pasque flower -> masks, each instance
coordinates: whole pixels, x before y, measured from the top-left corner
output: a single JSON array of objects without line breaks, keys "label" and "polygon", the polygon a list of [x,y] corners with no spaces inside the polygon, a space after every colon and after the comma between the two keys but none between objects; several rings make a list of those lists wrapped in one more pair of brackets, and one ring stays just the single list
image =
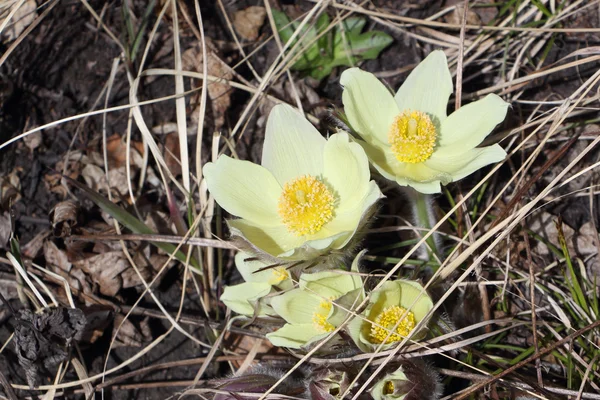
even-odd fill
[{"label": "pasque flower", "polygon": [[[394,346],[410,334],[413,341],[423,338],[426,333],[425,326],[427,315],[433,307],[433,302],[419,282],[406,280],[386,281],[379,289],[371,292],[368,306],[362,314],[354,318],[348,325],[348,331],[357,346],[364,352],[372,352],[381,346],[381,349],[387,349]],[[424,321],[418,332],[412,332],[421,321]]]},{"label": "pasque flower", "polygon": [[[355,274],[349,274],[339,270],[333,270],[309,274],[301,274],[298,288],[275,297],[271,301],[271,305],[275,312],[287,322],[283,327],[272,333],[266,335],[273,345],[291,348],[301,348],[326,336],[346,320],[348,310],[360,303],[364,298],[364,292],[361,277]],[[353,267],[354,272],[357,265],[355,260]]]},{"label": "pasque flower", "polygon": [[298,112],[286,105],[274,106],[268,119],[261,166],[247,161],[236,160],[224,155],[220,156],[215,163],[207,163],[203,170],[209,190],[220,205],[231,214],[241,218],[227,221],[233,238],[239,238],[248,247],[243,250],[275,260],[282,259],[287,261],[308,260],[327,253],[333,249],[340,249],[348,244],[374,204],[382,195],[375,182],[370,180],[368,160],[362,148],[350,140],[346,132],[338,132],[327,140]]},{"label": "pasque flower", "polygon": [[439,375],[430,365],[418,359],[412,360],[404,360],[398,369],[391,373],[387,374],[381,379],[371,388],[370,392],[374,400],[438,400],[442,394],[442,388]]},{"label": "pasque flower", "polygon": [[494,128],[498,124],[503,121],[506,115],[508,104],[495,94],[491,94],[482,99],[466,105],[448,116],[446,112],[448,101],[453,89],[453,85],[445,54],[441,51],[434,51],[414,69],[394,96],[389,91],[373,74],[356,68],[350,68],[342,73],[344,111],[351,128],[362,138],[358,142],[365,150],[373,166],[384,177],[404,186],[410,186],[423,193],[436,193],[441,191],[440,185],[461,179],[482,167],[502,160],[507,154],[498,144],[481,148],[477,147]]},{"label": "pasque flower", "polygon": [[293,288],[293,283],[289,273],[283,266],[270,266],[257,260],[250,255],[240,251],[235,257],[235,263],[236,267],[244,279],[245,283],[226,287],[220,299],[226,305],[233,311],[239,314],[246,315],[255,315],[259,316],[270,315],[276,315],[264,297],[276,291],[273,289],[287,290]]}]

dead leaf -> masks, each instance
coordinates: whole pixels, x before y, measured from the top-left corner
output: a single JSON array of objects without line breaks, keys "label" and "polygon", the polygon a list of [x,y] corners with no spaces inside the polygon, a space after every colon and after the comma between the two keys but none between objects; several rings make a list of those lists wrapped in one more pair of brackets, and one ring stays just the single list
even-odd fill
[{"label": "dead leaf", "polygon": [[177,132],[173,132],[166,135],[165,139],[164,148],[164,154],[165,162],[168,168],[175,177],[181,174],[181,164],[179,160],[180,156],[180,148],[179,137]]},{"label": "dead leaf", "polygon": [[15,203],[21,199],[21,195],[20,192],[21,188],[21,184],[19,176],[21,169],[16,167],[11,173],[6,176],[0,178],[0,207],[6,210],[10,208],[10,205]]},{"label": "dead leaf", "polygon": [[[121,167],[126,165],[127,157],[127,145],[123,138],[119,134],[115,134],[107,138],[107,149],[108,163],[110,168]],[[133,141],[131,144],[130,159],[131,165],[141,168],[143,162],[143,158],[142,156],[144,151],[143,144],[140,142]],[[103,165],[102,161],[99,165]]]},{"label": "dead leaf", "polygon": [[43,231],[38,234],[26,244],[22,247],[21,252],[24,257],[30,259],[35,259],[39,253],[42,249],[45,241],[50,234],[51,233],[47,231]]},{"label": "dead leaf", "polygon": [[28,310],[20,310],[17,315],[14,336],[15,348],[19,363],[25,370],[28,384],[31,388],[38,386],[40,372],[55,366],[69,357],[67,349],[72,340],[79,340],[86,324],[85,316],[81,310],[60,307],[52,309],[45,309],[41,314],[34,314]]},{"label": "dead leaf", "polygon": [[71,235],[71,230],[77,223],[79,205],[74,200],[67,200],[57,204],[51,211],[49,215],[54,236],[63,238]]},{"label": "dead leaf", "polygon": [[[446,22],[452,24],[459,25],[462,23],[462,19],[464,14],[464,6],[462,2],[456,4],[454,10],[445,17]],[[469,25],[481,25],[481,20],[478,14],[469,9],[467,13],[467,19],[466,23]]]},{"label": "dead leaf", "polygon": [[264,7],[258,6],[251,6],[245,9],[234,12],[233,24],[234,28],[243,39],[253,41],[257,39],[259,35],[259,31],[263,24],[266,16],[266,11]]},{"label": "dead leaf", "polygon": [[26,147],[30,149],[32,151],[39,147],[42,142],[42,131],[38,131],[23,137],[23,141]]},{"label": "dead leaf", "polygon": [[[9,22],[7,27],[2,34],[9,42],[15,39],[38,17],[36,0],[27,0],[15,13]],[[8,16],[12,10],[12,7],[8,7],[0,14],[0,24],[2,24]],[[18,6],[18,2],[14,2],[14,7]]]},{"label": "dead leaf", "polygon": [[67,253],[63,250],[59,249],[53,241],[46,241],[44,244],[44,257],[47,263],[57,267],[64,272],[69,273],[72,267],[72,263],[69,261]]},{"label": "dead leaf", "polygon": [[99,292],[107,296],[114,296],[119,292],[122,287],[122,283],[121,273],[129,267],[128,263],[124,258],[122,252],[117,251],[97,255],[73,262],[74,266],[82,270],[86,275],[90,276],[92,282],[98,285]]},{"label": "dead leaf", "polygon": [[[87,164],[81,172],[81,175],[84,179],[88,187],[95,191],[106,193],[108,185],[107,183],[106,176],[103,169],[96,165],[92,164]],[[128,191],[128,181],[125,166],[122,167],[109,169],[108,177],[110,184],[110,188],[116,190],[116,192],[123,196],[127,195]]]},{"label": "dead leaf", "polygon": [[115,337],[114,348],[126,346],[141,347],[142,345],[143,336],[140,332],[135,326],[129,319],[125,320],[123,314],[116,314],[114,322],[113,337]]},{"label": "dead leaf", "polygon": [[5,248],[10,238],[12,229],[11,224],[11,218],[9,212],[5,212],[0,214],[0,248]]},{"label": "dead leaf", "polygon": [[[210,82],[207,87],[208,95],[210,102],[207,106],[207,110],[211,110],[215,130],[221,129],[225,122],[225,112],[229,109],[231,102],[231,88],[227,83],[215,82]],[[233,75],[227,64],[220,60],[216,53],[216,48],[207,39],[208,70],[208,74],[226,80],[231,80]],[[183,69],[198,72],[203,72],[203,56],[201,44],[197,45],[186,50],[182,55],[182,65]],[[191,115],[192,122],[197,125],[199,121],[198,116],[198,108],[200,104],[199,94],[194,101],[192,98],[191,105],[193,108]],[[194,87],[198,87],[202,84],[202,80],[193,80]]]}]

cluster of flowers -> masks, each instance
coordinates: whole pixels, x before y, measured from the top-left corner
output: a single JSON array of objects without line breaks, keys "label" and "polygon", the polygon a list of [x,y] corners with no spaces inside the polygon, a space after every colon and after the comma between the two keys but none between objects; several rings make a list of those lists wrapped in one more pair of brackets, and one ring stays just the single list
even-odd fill
[{"label": "cluster of flowers", "polygon": [[[275,106],[268,118],[261,165],[221,155],[214,163],[208,163],[203,170],[209,190],[221,207],[239,219],[228,220],[232,239],[241,250],[235,258],[236,266],[246,283],[225,288],[221,300],[236,313],[256,317],[276,317],[285,321],[285,325],[266,335],[273,345],[293,349],[308,349],[318,344],[324,349],[338,347],[345,337],[350,337],[360,351],[371,352],[385,350],[407,340],[419,340],[425,337],[433,303],[420,282],[400,279],[378,283],[371,291],[367,290],[359,271],[360,253],[354,254],[365,227],[374,214],[376,204],[383,196],[375,181],[371,180],[369,164],[384,178],[426,194],[439,193],[442,186],[462,178],[482,167],[501,160],[507,155],[500,146],[477,147],[506,115],[508,104],[494,94],[465,106],[448,116],[445,111],[454,86],[444,52],[434,51],[413,71],[394,96],[374,75],[356,68],[347,69],[342,75],[344,113],[350,133],[340,130],[326,139],[298,112],[286,105]],[[407,377],[400,367],[372,386],[371,396],[376,399],[407,399],[406,386],[392,383]],[[344,266],[349,255],[355,256],[349,272]]]}]

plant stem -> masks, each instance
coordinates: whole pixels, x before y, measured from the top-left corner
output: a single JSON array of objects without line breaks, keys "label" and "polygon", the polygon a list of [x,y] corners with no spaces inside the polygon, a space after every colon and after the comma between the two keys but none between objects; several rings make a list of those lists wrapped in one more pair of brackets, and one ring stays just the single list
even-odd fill
[{"label": "plant stem", "polygon": [[[421,193],[414,189],[410,188],[414,218],[417,226],[430,230],[435,225],[436,220],[432,205],[433,201],[431,195]],[[436,241],[436,234],[432,234],[426,241],[427,260],[430,261],[437,255],[439,255],[438,248]]]}]

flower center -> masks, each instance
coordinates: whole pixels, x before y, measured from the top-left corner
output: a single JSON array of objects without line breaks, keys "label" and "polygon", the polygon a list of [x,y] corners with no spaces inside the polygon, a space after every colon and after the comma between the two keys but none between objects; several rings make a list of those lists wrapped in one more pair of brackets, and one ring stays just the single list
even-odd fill
[{"label": "flower center", "polygon": [[334,197],[332,193],[325,184],[315,177],[309,175],[305,175],[286,183],[284,187],[278,203],[278,211],[283,223],[289,231],[299,236],[314,234],[321,230],[324,225],[332,219],[334,208]]},{"label": "flower center", "polygon": [[316,329],[324,333],[333,331],[335,328],[332,324],[327,321],[329,315],[332,308],[332,303],[328,300],[323,300],[319,305],[313,314],[312,321]]},{"label": "flower center", "polygon": [[286,279],[290,276],[289,272],[283,267],[272,268],[272,280],[273,284],[276,284],[281,282]]},{"label": "flower center", "polygon": [[[371,340],[375,343],[382,343],[385,341],[386,344],[392,343],[400,341],[410,333],[414,328],[416,324],[414,314],[402,307],[398,306],[391,306],[386,308],[377,316],[372,324],[370,334]],[[393,334],[389,332],[393,330]]]},{"label": "flower center", "polygon": [[383,390],[383,394],[387,395],[395,393],[394,392],[395,387],[393,382],[391,381],[386,381]]},{"label": "flower center", "polygon": [[400,162],[413,163],[417,163],[425,161],[432,155],[437,136],[435,127],[429,116],[423,112],[406,110],[396,116],[388,132],[388,139],[392,151],[396,157]]}]

